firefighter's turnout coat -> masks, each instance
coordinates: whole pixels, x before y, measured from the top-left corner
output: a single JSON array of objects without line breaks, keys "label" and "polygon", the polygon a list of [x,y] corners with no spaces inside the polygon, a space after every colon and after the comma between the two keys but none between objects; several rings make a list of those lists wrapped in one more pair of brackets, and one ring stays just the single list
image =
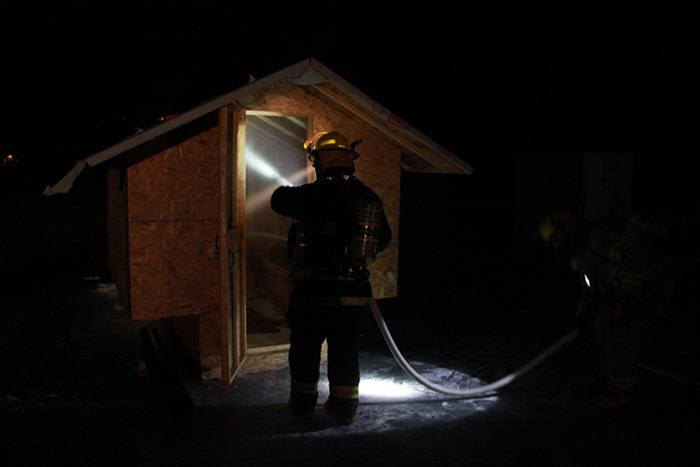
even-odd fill
[{"label": "firefighter's turnout coat", "polygon": [[[359,374],[358,347],[360,329],[367,312],[367,298],[372,297],[368,271],[347,254],[358,234],[374,240],[376,252],[384,250],[391,240],[391,230],[381,207],[381,201],[375,193],[355,177],[349,175],[346,179],[324,179],[298,187],[280,187],[273,194],[271,200],[272,209],[281,215],[294,218],[297,222],[290,231],[289,249],[295,251],[297,262],[293,275],[294,282],[288,317],[291,328],[289,361],[292,380],[292,400],[296,395],[316,403],[321,345],[326,338],[328,345],[328,375],[331,398],[346,400],[351,404],[356,404],[358,397]],[[357,225],[356,208],[364,204],[377,206],[378,220],[373,227]]]},{"label": "firefighter's turnout coat", "polygon": [[580,323],[590,323],[598,337],[602,368],[610,383],[623,389],[630,389],[636,381],[636,369],[643,335],[665,308],[673,293],[673,276],[662,229],[650,222],[644,221],[636,214],[626,213],[609,218],[585,223],[575,232],[573,263],[581,282],[581,295],[577,315]]}]

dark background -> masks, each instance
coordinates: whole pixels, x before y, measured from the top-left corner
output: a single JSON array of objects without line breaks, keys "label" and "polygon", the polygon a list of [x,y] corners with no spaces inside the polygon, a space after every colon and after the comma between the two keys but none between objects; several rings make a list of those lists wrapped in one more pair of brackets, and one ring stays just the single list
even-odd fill
[{"label": "dark background", "polygon": [[[69,194],[43,197],[44,188],[57,182],[79,160],[157,122],[159,117],[176,114],[299,61],[313,57],[475,168],[474,175],[402,174],[400,300],[382,301],[382,309],[408,355],[448,367],[478,364],[476,375],[488,381],[507,373],[571,328],[578,292],[577,278],[537,240],[536,227],[541,216],[556,209],[583,213],[592,185],[616,186],[617,169],[594,180],[585,174],[592,157],[601,153],[608,162],[632,157],[626,186],[631,207],[656,215],[667,227],[676,264],[690,265],[679,278],[671,310],[656,326],[655,361],[696,381],[689,385],[660,378],[632,412],[593,413],[576,396],[589,355],[583,346],[572,348],[504,398],[503,410],[485,413],[482,424],[445,425],[438,434],[397,430],[391,455],[410,459],[424,443],[448,443],[442,458],[476,449],[476,461],[497,458],[517,464],[529,455],[538,462],[574,465],[578,459],[656,462],[675,454],[679,460],[694,446],[697,369],[698,199],[700,118],[698,29],[690,12],[630,9],[619,11],[579,7],[576,11],[501,6],[491,11],[404,2],[389,12],[355,2],[319,7],[299,2],[281,7],[271,3],[248,9],[235,2],[200,2],[188,8],[156,3],[61,2],[53,7],[25,1],[22,8],[0,5],[0,158],[11,152],[19,160],[15,167],[0,167],[0,408],[8,414],[2,437],[16,454],[83,459],[86,446],[95,458],[120,459],[131,450],[121,443],[144,435],[139,452],[174,458],[170,436],[188,436],[182,426],[145,422],[152,404],[139,405],[146,391],[138,374],[140,357],[124,349],[138,348],[138,325],[100,296],[100,282],[107,282],[105,171],[101,166],[83,172]],[[275,420],[279,415],[274,408],[245,417],[245,425]],[[305,444],[291,440],[291,452],[303,456]],[[232,440],[212,437],[217,453]],[[85,305],[79,297],[86,288],[95,298]],[[385,351],[377,336],[362,342]],[[356,456],[366,450],[345,437]],[[435,410],[423,403],[415,413]],[[43,449],[28,449],[36,441]]]},{"label": "dark background", "polygon": [[132,133],[134,128],[151,126],[158,117],[185,111],[204,101],[247,83],[249,75],[259,78],[305,58],[314,57],[484,173],[500,161],[493,153],[560,145],[626,152],[654,151],[660,158],[697,144],[698,54],[694,51],[698,33],[681,15],[665,15],[659,11],[614,13],[610,11],[568,12],[527,10],[499,12],[459,11],[437,7],[427,11],[407,7],[390,13],[348,6],[271,17],[227,3],[178,9],[145,2],[139,8],[75,6],[69,2],[61,7],[29,7],[20,12],[3,6],[0,33],[2,64],[2,151],[22,155],[24,165],[65,165]]},{"label": "dark background", "polygon": [[[581,211],[584,187],[582,168],[587,152],[634,155],[633,206],[660,213],[671,223],[683,249],[692,248],[688,226],[696,225],[698,161],[698,77],[697,30],[682,16],[656,11],[562,11],[528,9],[491,12],[435,8],[428,10],[406,6],[386,12],[344,5],[271,15],[230,3],[199,3],[199,7],[178,8],[147,2],[135,7],[68,3],[58,7],[2,8],[1,25],[0,155],[11,153],[20,160],[16,167],[0,169],[3,215],[3,270],[12,285],[27,284],[28,278],[69,267],[78,275],[106,275],[104,168],[84,172],[68,196],[42,197],[43,188],[58,181],[77,161],[157,122],[159,117],[185,111],[203,102],[311,56],[317,59],[475,168],[473,176],[407,174],[403,176],[401,288],[412,291],[485,290],[487,295],[502,296],[498,284],[537,276],[542,287],[551,287],[550,280],[566,280],[534,236],[539,216],[556,209]],[[438,236],[429,226],[440,225]]]},{"label": "dark background", "polygon": [[[179,8],[146,1],[137,7],[65,3],[58,7],[30,6],[20,9],[2,6],[0,23],[1,89],[0,155],[12,153],[20,160],[16,167],[0,169],[5,284],[23,285],[35,277],[70,268],[77,275],[106,275],[104,168],[84,172],[69,195],[46,198],[39,193],[62,177],[77,161],[155,123],[159,117],[183,112],[203,102],[305,58],[314,57],[474,167],[473,176],[403,174],[401,289],[423,292],[477,289],[490,296],[502,296],[500,285],[508,281],[542,291],[554,280],[567,281],[533,235],[540,215],[558,209],[581,211],[584,187],[582,168],[587,153],[633,154],[632,205],[662,214],[679,240],[677,253],[694,256],[691,228],[697,225],[698,131],[698,77],[697,30],[680,14],[652,11],[558,11],[534,8],[493,12],[404,6],[391,12],[348,5],[270,14],[228,3]],[[522,285],[520,278],[537,278],[542,290]]]}]

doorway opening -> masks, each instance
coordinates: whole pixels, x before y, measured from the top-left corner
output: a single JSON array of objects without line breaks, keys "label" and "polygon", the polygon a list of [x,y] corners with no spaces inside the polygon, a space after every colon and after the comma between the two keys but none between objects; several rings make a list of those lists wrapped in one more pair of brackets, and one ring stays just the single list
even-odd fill
[{"label": "doorway opening", "polygon": [[294,264],[287,254],[287,234],[292,221],[277,214],[270,208],[270,197],[276,188],[287,185],[298,186],[308,181],[309,171],[303,145],[307,137],[307,119],[260,112],[247,112],[246,117],[246,208],[245,234],[246,256],[246,294],[247,344],[250,351],[263,351],[289,346],[289,330],[286,319],[291,283],[290,277]]}]

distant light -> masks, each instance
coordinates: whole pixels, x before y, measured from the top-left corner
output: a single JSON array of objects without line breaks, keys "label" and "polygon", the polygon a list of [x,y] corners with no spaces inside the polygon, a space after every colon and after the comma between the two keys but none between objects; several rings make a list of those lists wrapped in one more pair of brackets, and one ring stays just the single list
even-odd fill
[{"label": "distant light", "polygon": [[158,117],[157,121],[162,123],[163,122],[168,121],[178,116],[178,114],[169,114],[167,115],[166,115]]},{"label": "distant light", "polygon": [[7,167],[14,167],[18,164],[18,159],[12,154],[7,154],[2,160],[2,166]]},{"label": "distant light", "polygon": [[584,275],[583,274],[584,280],[586,284],[589,288],[591,287],[591,283],[587,275],[585,274]]}]

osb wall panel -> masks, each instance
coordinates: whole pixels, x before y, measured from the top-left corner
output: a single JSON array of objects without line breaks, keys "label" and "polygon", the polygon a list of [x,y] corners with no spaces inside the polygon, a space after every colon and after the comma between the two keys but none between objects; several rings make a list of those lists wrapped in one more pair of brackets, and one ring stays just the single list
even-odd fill
[{"label": "osb wall panel", "polygon": [[120,304],[127,309],[129,305],[129,290],[128,253],[128,228],[126,186],[126,175],[121,169],[113,168],[107,171],[107,213],[108,235],[108,264],[110,273],[119,293]]},{"label": "osb wall panel", "polygon": [[188,140],[140,162],[130,167],[128,175],[129,207],[129,221],[153,222],[179,220],[184,221],[218,221],[219,213],[219,155],[218,138],[219,128],[215,127]]},{"label": "osb wall panel", "polygon": [[[216,308],[210,312],[205,312],[199,316],[199,338],[200,364],[205,372],[209,369],[216,369],[220,376],[221,367],[222,335],[221,325],[222,318],[217,301]],[[216,293],[217,300],[220,297],[220,293],[217,283],[216,290],[210,286],[211,290]]]},{"label": "osb wall panel", "polygon": [[280,84],[261,94],[240,103],[250,110],[260,110],[276,112],[287,115],[312,117],[313,132],[322,131],[338,130],[351,140],[362,139],[362,143],[358,148],[361,157],[356,160],[357,176],[381,197],[387,217],[393,233],[392,242],[371,267],[374,298],[384,298],[397,296],[399,236],[399,212],[401,167],[401,149],[393,142],[368,124],[319,95],[298,86],[289,84]]},{"label": "osb wall panel", "polygon": [[219,293],[219,262],[216,242],[219,228],[219,128],[215,127],[130,167],[128,172],[129,245],[132,317],[136,319],[150,319],[188,315],[207,315],[201,320],[218,319]]},{"label": "osb wall panel", "polygon": [[154,319],[174,316],[195,315],[218,311],[218,260],[215,255],[214,240],[218,232],[218,223],[190,222],[185,221],[155,222],[143,222],[136,221],[130,223],[130,258],[132,315],[133,319]]}]

